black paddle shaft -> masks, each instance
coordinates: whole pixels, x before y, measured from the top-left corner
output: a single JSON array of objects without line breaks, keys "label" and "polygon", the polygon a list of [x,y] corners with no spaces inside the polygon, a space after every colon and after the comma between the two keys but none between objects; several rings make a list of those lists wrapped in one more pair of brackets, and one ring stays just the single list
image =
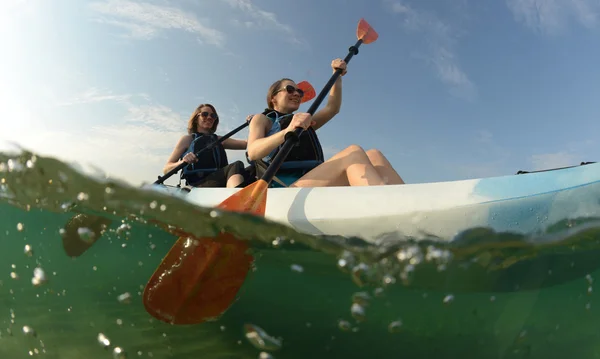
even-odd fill
[{"label": "black paddle shaft", "polygon": [[[305,130],[299,127],[285,135],[285,141],[282,147],[269,166],[261,178],[268,183],[271,182],[275,174],[281,166],[293,147],[298,142],[300,134]],[[319,106],[333,86],[338,77],[340,76],[343,70],[338,68],[326,84],[310,107],[307,112],[313,116]],[[355,44],[349,48],[349,52],[344,60],[347,65],[352,57],[358,53],[358,49],[364,40],[360,39]]]},{"label": "black paddle shaft", "polygon": [[[199,150],[199,151],[195,153],[196,157],[204,151],[210,149],[214,149],[215,145],[222,142],[241,130],[245,127],[250,123],[248,121],[243,124],[239,126],[235,129],[220,138],[216,141]],[[161,184],[167,179],[182,169],[186,167],[190,163],[184,162],[179,165],[167,173],[163,176],[158,176],[158,179],[153,184]]]}]

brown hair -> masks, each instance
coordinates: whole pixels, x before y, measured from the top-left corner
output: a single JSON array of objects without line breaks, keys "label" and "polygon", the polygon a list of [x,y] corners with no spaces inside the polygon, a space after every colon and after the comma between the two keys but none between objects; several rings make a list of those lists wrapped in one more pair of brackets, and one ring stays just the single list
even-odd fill
[{"label": "brown hair", "polygon": [[197,107],[188,120],[187,129],[188,135],[197,132],[198,128],[198,118],[200,114],[203,107],[207,107],[211,108],[214,113],[217,114],[217,118],[214,120],[213,125],[210,130],[211,133],[215,133],[218,125],[219,121],[218,113],[213,105],[206,103],[208,104],[201,104]]},{"label": "brown hair", "polygon": [[269,88],[266,99],[267,101],[267,105],[268,109],[273,110],[274,110],[272,103],[272,100],[275,95],[276,91],[278,90],[281,85],[283,81],[288,81],[295,82],[291,79],[287,78],[281,78],[273,83]]}]

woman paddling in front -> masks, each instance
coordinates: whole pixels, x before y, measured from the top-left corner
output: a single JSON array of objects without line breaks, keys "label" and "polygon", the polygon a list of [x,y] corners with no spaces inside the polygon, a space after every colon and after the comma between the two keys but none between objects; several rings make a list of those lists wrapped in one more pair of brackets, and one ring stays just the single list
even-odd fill
[{"label": "woman paddling in front", "polygon": [[[277,179],[290,187],[362,186],[397,184],[405,183],[382,153],[374,149],[366,151],[356,145],[351,145],[324,162],[323,153],[316,132],[339,112],[341,106],[342,88],[342,77],[346,72],[346,64],[342,59],[335,59],[331,65],[334,72],[340,67],[343,71],[331,89],[326,106],[311,116],[307,113],[292,113],[299,108],[303,93],[297,87],[293,80],[285,78],[279,80],[272,84],[267,93],[267,109],[261,114],[255,115],[250,123],[247,156],[249,161],[255,162],[257,170],[265,168],[275,156],[284,142],[286,133],[293,131],[299,126],[305,130],[299,137],[299,144],[293,148],[276,175]],[[257,172],[259,178],[261,172]]]},{"label": "woman paddling in front", "polygon": [[215,145],[213,149],[204,150],[198,157],[194,154],[220,138],[215,134],[219,121],[218,113],[212,104],[202,104],[197,107],[188,120],[187,130],[188,134],[180,138],[162,171],[166,173],[184,162],[191,164],[184,168],[181,175],[186,181],[188,185],[195,187],[236,187],[244,183],[246,173],[243,162],[237,160],[229,165],[225,149],[242,150],[247,148],[247,141],[229,138]]}]

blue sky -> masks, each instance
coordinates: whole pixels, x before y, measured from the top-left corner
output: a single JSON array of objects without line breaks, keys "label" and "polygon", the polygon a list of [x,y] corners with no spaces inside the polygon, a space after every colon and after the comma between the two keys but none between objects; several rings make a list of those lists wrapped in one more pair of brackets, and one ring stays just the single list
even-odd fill
[{"label": "blue sky", "polygon": [[[135,185],[155,180],[178,138],[185,133],[186,120],[200,102],[214,103],[221,116],[220,135],[240,125],[247,114],[263,111],[267,87],[281,76],[310,81],[318,92],[331,75],[330,60],[346,57],[348,47],[354,43],[357,23],[362,16],[379,32],[379,41],[361,47],[359,55],[352,58],[344,83],[342,112],[319,132],[327,157],[351,144],[381,149],[408,183],[454,180],[512,174],[521,169],[541,169],[600,160],[598,114],[600,89],[599,2],[595,0],[409,0],[330,0],[326,1],[226,0],[111,0],[79,1],[6,0],[0,3],[0,112],[0,137],[42,154],[93,165]],[[243,151],[229,152],[231,159],[243,159]],[[246,137],[246,129],[235,137]],[[175,175],[168,183],[177,183]]]}]

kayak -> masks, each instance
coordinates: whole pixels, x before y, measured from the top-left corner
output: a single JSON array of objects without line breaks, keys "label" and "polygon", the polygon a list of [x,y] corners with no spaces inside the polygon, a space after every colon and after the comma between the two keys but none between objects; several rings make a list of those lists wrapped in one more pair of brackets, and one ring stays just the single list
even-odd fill
[{"label": "kayak", "polygon": [[[583,163],[578,166],[533,172],[520,172],[515,175],[441,182],[361,187],[273,188],[268,190],[265,218],[291,227],[297,231],[312,235],[331,235],[360,238],[372,243],[384,237],[411,238],[415,239],[437,237],[448,242],[465,230],[483,227],[498,232],[508,232],[529,235],[544,232],[549,226],[566,219],[600,216],[600,163]],[[183,198],[201,207],[214,207],[240,189],[233,188],[194,188]]]},{"label": "kayak", "polygon": [[[385,273],[389,273],[406,287],[430,290],[448,290],[454,292],[507,292],[539,289],[563,284],[585,277],[597,270],[600,248],[600,163],[583,163],[576,166],[493,177],[442,182],[364,187],[268,188],[265,219],[293,228],[297,232],[329,240],[328,235],[352,252],[370,253],[368,261],[376,264],[375,282],[385,280]],[[172,187],[168,191],[197,206],[213,208],[240,189],[223,188],[193,188],[188,192]],[[333,263],[329,253],[309,252],[312,267],[327,268]],[[301,250],[288,253],[297,263],[302,255]],[[281,252],[267,249],[263,253],[281,257]],[[338,264],[346,260],[343,252],[337,252]],[[352,267],[353,274],[361,266]],[[412,278],[405,282],[405,274]],[[317,247],[321,246],[321,241],[316,240]]]}]

